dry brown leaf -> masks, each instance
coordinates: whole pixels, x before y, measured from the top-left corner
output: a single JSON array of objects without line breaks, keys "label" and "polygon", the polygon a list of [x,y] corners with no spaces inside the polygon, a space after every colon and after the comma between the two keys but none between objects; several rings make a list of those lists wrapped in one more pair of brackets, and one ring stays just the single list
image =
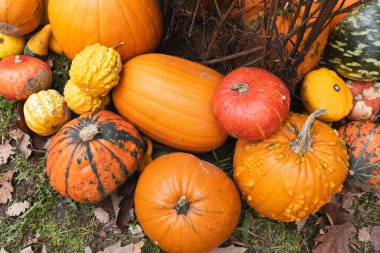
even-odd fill
[{"label": "dry brown leaf", "polygon": [[340,209],[340,205],[336,203],[327,203],[322,209],[322,211],[326,214],[328,218],[331,218],[332,223],[334,223],[330,225],[340,225],[352,220],[352,216],[349,214]]},{"label": "dry brown leaf", "polygon": [[30,207],[30,203],[27,201],[23,201],[25,202],[14,203],[10,206],[8,208],[6,212],[7,215],[10,216],[18,216],[23,213]]},{"label": "dry brown leaf", "polygon": [[358,232],[358,240],[362,242],[366,242],[370,241],[370,233],[371,229],[368,227],[365,227],[361,228]]},{"label": "dry brown leaf", "polygon": [[211,251],[210,253],[243,253],[248,249],[241,247],[236,247],[233,245],[231,245],[225,248],[218,248]]},{"label": "dry brown leaf", "polygon": [[131,216],[131,209],[134,204],[134,197],[132,193],[132,196],[126,197],[125,196],[119,204],[119,211],[118,215],[116,219],[116,223],[119,228],[123,228],[128,225],[133,218],[133,212]]},{"label": "dry brown leaf", "polygon": [[11,194],[14,190],[13,185],[12,187],[11,181],[13,177],[14,171],[11,170],[6,172],[0,177],[0,204],[5,204],[10,200],[12,199],[12,194]]},{"label": "dry brown leaf", "polygon": [[136,235],[141,233],[143,232],[140,226],[141,225],[135,224],[137,225],[129,225],[129,227],[128,228],[132,235]]},{"label": "dry brown leaf", "polygon": [[9,132],[9,133],[12,139],[16,140],[16,144],[22,154],[27,158],[31,155],[32,152],[30,148],[29,150],[29,146],[31,145],[31,140],[29,135],[25,133],[18,129],[14,129]]},{"label": "dry brown leaf", "polygon": [[2,165],[6,164],[8,159],[10,156],[11,155],[16,153],[13,151],[13,147],[9,144],[9,141],[5,140],[3,144],[0,145],[0,165]]},{"label": "dry brown leaf", "polygon": [[371,231],[370,238],[370,240],[373,246],[375,251],[380,251],[380,226],[374,226]]},{"label": "dry brown leaf", "polygon": [[97,252],[100,253],[133,253],[134,245],[133,243],[130,244],[123,247],[121,245],[121,241],[119,241],[114,245],[110,246],[106,248],[102,251]]},{"label": "dry brown leaf", "polygon": [[24,249],[19,252],[21,253],[34,253],[33,249],[32,251],[32,246],[28,246],[30,247],[24,248]]},{"label": "dry brown leaf", "polygon": [[2,246],[0,249],[0,253],[8,253]]},{"label": "dry brown leaf", "polygon": [[302,221],[295,222],[297,229],[298,232],[300,232],[305,225],[308,219],[307,217],[306,219],[300,220]]},{"label": "dry brown leaf", "polygon": [[94,214],[97,219],[102,223],[105,224],[109,222],[110,220],[110,218],[108,212],[107,212],[102,208],[98,207],[94,209]]},{"label": "dry brown leaf", "polygon": [[328,228],[328,232],[322,235],[317,236],[316,241],[321,242],[313,251],[313,253],[332,253],[330,252],[339,253],[345,253],[350,252],[349,246],[350,240],[354,239],[357,233],[356,229],[352,224],[347,222],[341,225],[331,226]]},{"label": "dry brown leaf", "polygon": [[88,245],[85,249],[85,252],[83,253],[92,253],[92,251],[90,247]]},{"label": "dry brown leaf", "polygon": [[142,239],[141,241],[135,244],[134,243],[133,253],[141,253],[141,250],[145,243]]},{"label": "dry brown leaf", "polygon": [[111,197],[113,208],[114,209],[115,217],[117,217],[120,209],[119,205],[123,198],[122,196],[118,196],[117,193],[117,191],[114,191],[111,195]]},{"label": "dry brown leaf", "polygon": [[104,230],[100,230],[98,233],[98,237],[102,238],[106,238],[107,235],[105,231]]},{"label": "dry brown leaf", "polygon": [[47,253],[47,249],[45,244],[44,243],[41,251],[41,253]]}]

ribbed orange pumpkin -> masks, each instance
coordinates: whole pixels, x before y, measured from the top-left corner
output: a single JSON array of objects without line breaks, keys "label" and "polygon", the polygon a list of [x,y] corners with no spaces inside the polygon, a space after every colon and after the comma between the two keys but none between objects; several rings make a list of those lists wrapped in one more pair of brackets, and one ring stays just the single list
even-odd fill
[{"label": "ribbed orange pumpkin", "polygon": [[205,66],[181,58],[159,54],[147,54],[133,58],[124,65],[119,84],[113,89],[113,101],[120,114],[134,124],[143,132],[151,138],[161,143],[180,150],[195,152],[206,152],[218,148],[227,139],[227,134],[223,131],[219,127],[212,110],[212,97],[223,76],[219,73]]},{"label": "ribbed orange pumpkin", "polygon": [[137,216],[143,230],[151,240],[155,241],[164,250],[171,253],[205,253],[217,247],[229,237],[238,223],[241,206],[240,196],[234,183],[224,172],[213,165],[199,159],[191,154],[181,153],[174,153],[159,157],[147,166],[140,177],[135,191],[135,208]]},{"label": "ribbed orange pumpkin", "polygon": [[43,0],[0,0],[0,33],[15,36],[19,36],[27,34],[33,31],[39,24],[41,18],[43,14]]},{"label": "ribbed orange pumpkin", "polygon": [[314,119],[320,113],[319,109],[309,117],[302,115],[291,113],[279,131],[270,137],[259,142],[239,140],[236,146],[234,158],[234,177],[244,197],[250,206],[256,210],[260,215],[285,222],[299,221],[316,212],[330,200],[332,196],[342,188],[348,169],[348,156],[344,141],[338,137],[337,133],[327,125]]},{"label": "ribbed orange pumpkin", "polygon": [[97,202],[103,199],[110,194],[126,181],[127,178],[136,171],[142,156],[143,148],[144,144],[137,130],[129,123],[119,116],[109,111],[102,110],[97,112],[84,114],[64,125],[58,133],[53,138],[48,150],[48,155],[46,169],[51,184],[63,197],[69,197],[78,202]]},{"label": "ribbed orange pumpkin", "polygon": [[123,62],[137,55],[154,51],[161,39],[163,30],[163,23],[158,0],[104,0],[97,1],[91,0],[50,0],[48,8],[49,18],[54,36],[67,56],[71,59],[88,45],[99,43],[104,46],[112,47],[122,42],[125,43],[116,49],[120,54]]}]

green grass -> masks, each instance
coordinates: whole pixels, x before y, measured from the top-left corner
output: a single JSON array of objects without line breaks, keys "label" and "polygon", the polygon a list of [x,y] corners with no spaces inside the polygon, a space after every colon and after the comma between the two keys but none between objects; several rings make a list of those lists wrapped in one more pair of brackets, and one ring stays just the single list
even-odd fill
[{"label": "green grass", "polygon": [[15,116],[15,109],[14,111],[15,102],[9,101],[6,99],[2,97],[0,97],[0,138],[7,135],[8,129],[11,124],[13,124]]}]

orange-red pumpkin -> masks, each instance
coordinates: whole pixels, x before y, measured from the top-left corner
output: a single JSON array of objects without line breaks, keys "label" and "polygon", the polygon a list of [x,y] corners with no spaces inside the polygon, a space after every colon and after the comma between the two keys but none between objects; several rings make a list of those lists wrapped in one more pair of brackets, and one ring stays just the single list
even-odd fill
[{"label": "orange-red pumpkin", "polygon": [[33,31],[39,24],[41,18],[43,14],[43,0],[0,0],[0,33],[15,36],[19,36],[27,34]]},{"label": "orange-red pumpkin", "polygon": [[380,190],[380,125],[375,123],[354,121],[345,125],[339,129],[339,133],[345,141],[347,146],[350,157],[350,163],[348,181],[365,189],[371,189]]},{"label": "orange-red pumpkin", "polygon": [[102,110],[97,112],[84,114],[64,125],[61,129],[54,137],[48,149],[48,153],[46,169],[51,184],[63,197],[69,197],[78,202],[98,202],[105,198],[125,182],[128,177],[136,171],[142,156],[144,144],[137,130],[128,122],[119,116],[109,111]]},{"label": "orange-red pumpkin", "polygon": [[253,68],[240,68],[231,72],[222,80],[215,93],[213,99],[213,111],[217,119],[220,126],[230,135],[237,138],[249,140],[261,140],[268,137],[278,130],[289,113],[290,101],[290,96],[289,91],[285,83],[279,78],[273,74],[263,69]]},{"label": "orange-red pumpkin", "polygon": [[7,57],[0,62],[0,95],[8,99],[17,100],[25,100],[32,94],[50,88],[53,79],[53,75],[51,70],[47,63],[34,57],[21,55]]},{"label": "orange-red pumpkin", "polygon": [[341,190],[348,170],[348,155],[344,142],[330,126],[317,120],[312,120],[324,110],[319,110],[309,116],[291,113],[279,131],[268,138],[260,142],[240,140],[237,143],[234,156],[234,178],[248,204],[262,216],[268,217],[280,221],[289,222],[301,220],[316,212],[331,199],[334,194]]},{"label": "orange-red pumpkin", "polygon": [[141,226],[146,235],[166,251],[172,253],[206,253],[217,247],[229,237],[238,223],[241,207],[240,196],[233,181],[220,169],[209,163],[201,160],[191,154],[181,153],[174,153],[159,157],[148,165],[140,176],[135,193],[135,210]]},{"label": "orange-red pumpkin", "polygon": [[227,135],[219,126],[212,111],[212,97],[223,76],[214,70],[197,63],[180,58],[161,54],[146,54],[133,58],[124,65],[119,83],[113,90],[113,101],[119,113],[134,124],[149,137],[156,141],[176,149],[192,152],[207,152],[217,148],[226,141]]},{"label": "orange-red pumpkin", "polygon": [[124,44],[117,47],[116,49],[120,54],[123,61],[126,61],[131,58],[138,55],[154,51],[161,40],[163,29],[163,21],[158,0],[103,0],[99,1],[89,0],[50,0],[48,8],[49,18],[54,36],[66,55],[71,59],[88,45],[99,43],[104,46],[111,47],[123,42]]}]

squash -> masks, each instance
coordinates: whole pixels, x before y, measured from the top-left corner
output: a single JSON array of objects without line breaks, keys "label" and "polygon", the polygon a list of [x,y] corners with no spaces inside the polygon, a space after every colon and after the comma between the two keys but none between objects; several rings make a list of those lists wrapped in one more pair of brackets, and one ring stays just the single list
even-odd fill
[{"label": "squash", "polygon": [[231,136],[242,139],[251,140],[261,140],[266,138],[278,130],[289,113],[290,103],[290,96],[289,91],[285,83],[278,77],[263,69],[253,68],[239,68],[228,74],[222,81],[218,87],[213,97],[213,111],[220,126],[225,131]]},{"label": "squash", "polygon": [[34,57],[19,55],[7,57],[0,62],[0,95],[8,99],[17,100],[25,100],[32,94],[44,90],[49,89],[52,83],[53,75],[51,70],[47,63],[46,63]]},{"label": "squash", "polygon": [[27,55],[35,57],[43,60],[47,59],[49,44],[51,33],[51,26],[48,24],[30,38],[26,45],[25,49],[24,50],[24,54]]},{"label": "squash", "polygon": [[55,54],[62,55],[63,55],[63,51],[62,49],[55,38],[53,34],[52,33],[50,38],[49,45],[49,50],[55,53]]},{"label": "squash", "polygon": [[50,89],[46,91],[41,91],[37,93],[31,95],[25,102],[23,110],[26,124],[31,130],[39,135],[44,136],[49,136],[56,133],[66,122],[70,120],[71,114],[69,109],[64,101],[63,97],[55,90]]},{"label": "squash", "polygon": [[23,51],[25,44],[25,39],[23,36],[19,36],[19,37],[2,34],[0,32],[0,59],[3,59],[9,56],[14,55],[21,54]]},{"label": "squash", "polygon": [[135,194],[135,210],[140,224],[145,234],[160,247],[167,252],[176,253],[206,253],[222,244],[231,234],[238,223],[241,207],[240,196],[233,181],[220,169],[190,154],[184,153],[173,153],[158,158],[149,164],[142,173],[137,184]]},{"label": "squash", "polygon": [[255,141],[237,140],[233,163],[234,167],[234,179],[249,205],[253,208],[262,216],[285,222],[299,221],[318,211],[324,205],[329,202],[334,194],[341,190],[348,170],[348,163],[349,157],[344,142],[332,128],[314,118],[325,111],[321,109],[308,116],[300,114],[291,113],[279,131],[263,141]]},{"label": "squash", "polygon": [[119,113],[134,124],[146,135],[156,141],[176,149],[192,152],[207,152],[222,146],[228,135],[219,127],[212,110],[212,97],[223,76],[219,73],[205,66],[177,57],[160,54],[146,54],[133,58],[124,65],[121,78],[119,84],[114,88],[112,93],[113,101]]},{"label": "squash", "polygon": [[85,49],[75,56],[70,69],[70,76],[73,82],[80,88],[89,95],[94,96],[105,96],[118,82],[120,77],[119,74],[122,68],[122,62],[119,53],[112,48],[108,48],[97,43],[86,47]]},{"label": "squash", "polygon": [[348,178],[348,182],[349,182],[366,190],[380,190],[380,150],[379,146],[380,140],[380,125],[375,123],[367,122],[353,121],[343,126],[339,129],[339,133],[346,143],[350,157],[350,164]]},{"label": "squash", "polygon": [[163,21],[158,0],[124,0],[102,1],[74,0],[50,0],[48,8],[49,18],[52,28],[53,33],[66,55],[71,59],[87,46],[97,43],[108,47],[112,47],[122,42],[125,43],[116,49],[120,54],[123,61],[124,62],[138,55],[151,52],[155,50],[161,40],[163,31]]},{"label": "squash", "polygon": [[96,202],[100,201],[109,195],[121,185],[125,182],[127,178],[135,172],[142,157],[143,148],[144,144],[137,130],[129,123],[116,114],[103,110],[97,112],[84,114],[77,118],[65,124],[61,129],[53,138],[49,146],[46,167],[47,175],[53,188],[59,192],[62,196],[71,198],[76,201],[81,202]]},{"label": "squash", "polygon": [[326,108],[326,113],[318,118],[329,122],[333,122],[342,119],[349,114],[353,106],[353,97],[349,89],[343,80],[333,71],[326,68],[322,68],[309,72],[304,78],[301,89],[301,96],[305,109],[310,113],[321,107]]},{"label": "squash", "polygon": [[0,33],[15,36],[21,36],[29,33],[33,31],[39,24],[41,18],[43,14],[43,4],[42,0],[2,0],[0,3]]},{"label": "squash", "polygon": [[93,96],[89,95],[85,92],[79,89],[70,79],[65,86],[64,91],[64,99],[67,104],[69,108],[77,114],[83,114],[88,112],[92,112],[104,109],[108,105],[110,101],[110,96],[104,96],[103,97],[97,96]]}]

